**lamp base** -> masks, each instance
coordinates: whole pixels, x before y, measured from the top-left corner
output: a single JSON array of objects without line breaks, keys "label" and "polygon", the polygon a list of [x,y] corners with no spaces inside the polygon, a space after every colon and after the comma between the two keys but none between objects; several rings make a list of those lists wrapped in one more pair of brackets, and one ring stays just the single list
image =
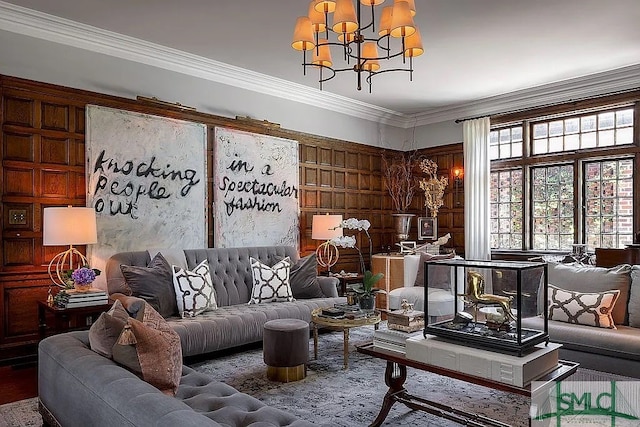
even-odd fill
[{"label": "lamp base", "polygon": [[72,246],[67,250],[62,252],[53,257],[48,267],[48,273],[53,283],[62,288],[66,288],[67,284],[64,273],[67,268],[73,270],[73,261],[74,255],[77,256],[78,264],[80,267],[88,264],[87,258],[85,256]]}]

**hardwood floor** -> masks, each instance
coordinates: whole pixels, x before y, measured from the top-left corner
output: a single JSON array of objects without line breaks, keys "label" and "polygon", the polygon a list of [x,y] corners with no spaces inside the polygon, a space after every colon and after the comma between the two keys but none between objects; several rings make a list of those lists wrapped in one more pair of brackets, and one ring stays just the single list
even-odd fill
[{"label": "hardwood floor", "polygon": [[29,361],[10,365],[0,366],[0,404],[9,403],[29,398],[36,397],[38,393],[37,386],[37,372],[38,370],[36,361]]}]

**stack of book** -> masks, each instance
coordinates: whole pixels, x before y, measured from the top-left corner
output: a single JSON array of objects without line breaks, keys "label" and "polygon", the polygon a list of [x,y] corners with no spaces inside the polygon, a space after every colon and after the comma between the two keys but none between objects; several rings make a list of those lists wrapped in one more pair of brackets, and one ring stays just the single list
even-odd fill
[{"label": "stack of book", "polygon": [[72,308],[108,304],[108,294],[103,290],[95,288],[91,288],[90,290],[78,291],[74,289],[64,291],[64,295],[59,299],[59,305],[65,308]]},{"label": "stack of book", "polygon": [[379,329],[374,332],[374,336],[373,343],[374,347],[406,354],[406,341],[408,338],[420,335],[423,332],[407,332],[391,329]]},{"label": "stack of book", "polygon": [[408,332],[414,332],[423,329],[425,325],[424,312],[420,311],[412,310],[407,311],[403,310],[394,310],[387,313],[388,324],[388,328]]}]

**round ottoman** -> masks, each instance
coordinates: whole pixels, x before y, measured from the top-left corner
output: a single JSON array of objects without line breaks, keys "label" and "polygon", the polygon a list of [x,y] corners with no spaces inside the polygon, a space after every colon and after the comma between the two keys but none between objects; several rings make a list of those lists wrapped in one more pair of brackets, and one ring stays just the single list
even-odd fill
[{"label": "round ottoman", "polygon": [[263,343],[263,355],[264,361],[267,365],[267,377],[271,380],[283,382],[297,381],[306,377],[306,366],[309,356],[309,324],[303,320],[295,319],[279,319],[269,321],[264,324]]}]

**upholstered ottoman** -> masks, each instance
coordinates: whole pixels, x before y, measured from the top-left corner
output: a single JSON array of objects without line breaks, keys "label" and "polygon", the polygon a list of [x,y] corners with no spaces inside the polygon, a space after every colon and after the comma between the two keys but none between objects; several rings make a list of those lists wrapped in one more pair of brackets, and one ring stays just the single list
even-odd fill
[{"label": "upholstered ottoman", "polygon": [[264,361],[267,365],[267,376],[270,380],[284,382],[297,381],[306,377],[306,364],[309,358],[309,324],[303,320],[295,319],[278,319],[269,321],[264,324],[263,343],[263,355]]}]

